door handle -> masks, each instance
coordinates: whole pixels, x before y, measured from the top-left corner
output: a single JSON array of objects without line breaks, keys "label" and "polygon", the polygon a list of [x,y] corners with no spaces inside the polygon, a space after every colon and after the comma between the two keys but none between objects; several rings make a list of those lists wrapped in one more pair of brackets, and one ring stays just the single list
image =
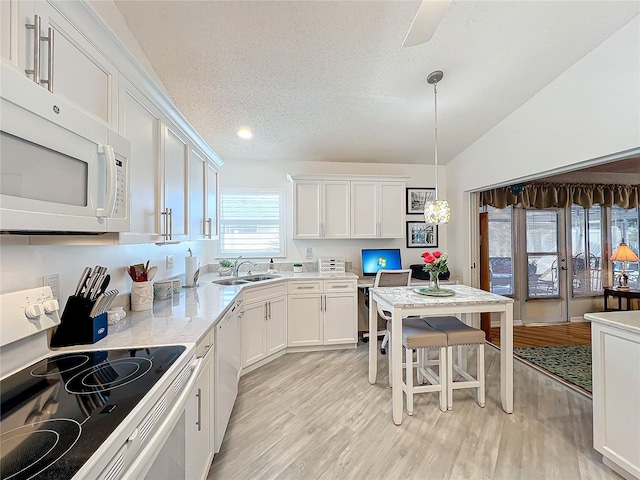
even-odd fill
[{"label": "door handle", "polygon": [[196,396],[197,398],[197,420],[196,424],[198,428],[198,431],[201,431],[202,424],[201,421],[201,388],[198,388]]},{"label": "door handle", "polygon": [[47,74],[48,76],[46,80],[40,80],[40,83],[46,84],[49,92],[53,93],[54,67],[54,29],[50,27],[48,29],[48,37],[40,37],[40,41],[46,41],[48,44],[48,67]]}]

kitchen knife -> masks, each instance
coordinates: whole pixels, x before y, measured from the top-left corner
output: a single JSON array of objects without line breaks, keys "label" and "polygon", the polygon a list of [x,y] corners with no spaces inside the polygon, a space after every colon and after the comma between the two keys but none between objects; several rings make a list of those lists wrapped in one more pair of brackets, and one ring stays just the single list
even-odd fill
[{"label": "kitchen knife", "polygon": [[77,287],[74,295],[79,296],[86,281],[91,272],[91,268],[89,267],[85,267],[77,285]]},{"label": "kitchen knife", "polygon": [[110,282],[110,274],[106,274],[103,278],[99,288],[98,289],[95,295],[97,297],[105,292]]},{"label": "kitchen knife", "polygon": [[85,298],[92,299],[104,273],[106,271],[106,267],[96,266],[96,268],[93,275],[91,277],[89,285],[88,283],[87,291],[85,294]]},{"label": "kitchen knife", "polygon": [[89,298],[90,292],[92,287],[96,280],[96,278],[99,272],[100,266],[96,265],[92,272],[89,276],[87,280],[83,296],[85,298]]}]

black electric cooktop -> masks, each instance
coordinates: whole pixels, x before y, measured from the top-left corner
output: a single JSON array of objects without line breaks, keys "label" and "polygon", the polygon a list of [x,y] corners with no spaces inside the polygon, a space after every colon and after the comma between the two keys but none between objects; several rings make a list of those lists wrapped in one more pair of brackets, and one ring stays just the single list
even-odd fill
[{"label": "black electric cooktop", "polygon": [[82,352],[72,352],[47,358],[0,381],[1,408],[0,437],[0,479],[69,479],[77,472],[185,350],[185,346],[167,346],[154,348]]}]

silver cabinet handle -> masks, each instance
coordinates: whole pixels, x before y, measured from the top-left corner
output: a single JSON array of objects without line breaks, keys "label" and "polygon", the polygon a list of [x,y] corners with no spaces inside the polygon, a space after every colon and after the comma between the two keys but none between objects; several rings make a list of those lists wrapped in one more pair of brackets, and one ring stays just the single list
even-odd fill
[{"label": "silver cabinet handle", "polygon": [[267,308],[268,310],[267,303],[265,303],[264,306],[264,317],[265,321],[268,319]]},{"label": "silver cabinet handle", "polygon": [[172,223],[172,208],[170,208],[168,209],[169,227],[168,233],[169,237],[168,236],[169,240],[172,240],[172,230],[173,232]]},{"label": "silver cabinet handle", "polygon": [[40,41],[46,41],[48,44],[48,64],[47,75],[48,75],[46,80],[41,79],[39,83],[47,84],[48,91],[53,93],[54,77],[54,30],[51,26],[48,29],[48,36],[44,37],[40,37]]},{"label": "silver cabinet handle", "polygon": [[162,236],[166,238],[164,239],[169,239],[169,227],[168,223],[169,217],[169,209],[166,209],[160,214],[165,217],[163,218],[164,224],[164,233],[162,233]]},{"label": "silver cabinet handle", "polygon": [[299,286],[301,287],[296,287],[296,291],[297,290],[314,289],[316,287],[314,286]]},{"label": "silver cabinet handle", "polygon": [[[205,220],[205,236],[210,239],[212,238],[212,220],[210,217]],[[206,233],[207,231],[206,225],[208,224],[208,233]]]},{"label": "silver cabinet handle", "polygon": [[198,388],[196,396],[197,398],[197,420],[196,424],[198,428],[198,431],[201,431],[202,426],[201,419],[201,388]]},{"label": "silver cabinet handle", "polygon": [[204,351],[201,355],[197,356],[198,359],[203,358],[205,357],[211,348],[212,346],[212,344],[210,344],[206,346]]},{"label": "silver cabinet handle", "polygon": [[271,301],[269,301],[268,304],[268,317],[270,320],[272,315],[271,306]]},{"label": "silver cabinet handle", "polygon": [[34,30],[33,40],[34,44],[33,49],[33,69],[26,69],[25,72],[26,74],[33,75],[33,80],[36,84],[40,84],[40,33],[41,19],[39,15],[34,15],[34,24],[25,24],[26,28]]}]

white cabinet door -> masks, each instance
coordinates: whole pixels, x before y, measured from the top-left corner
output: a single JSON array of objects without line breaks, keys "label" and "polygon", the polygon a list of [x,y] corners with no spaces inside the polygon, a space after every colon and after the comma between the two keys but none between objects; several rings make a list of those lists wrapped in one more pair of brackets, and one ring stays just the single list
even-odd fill
[{"label": "white cabinet door", "polygon": [[266,333],[266,355],[268,356],[284,349],[287,345],[287,316],[286,297],[282,296],[268,301],[267,308]]},{"label": "white cabinet door", "polygon": [[322,219],[321,232],[323,238],[350,238],[350,181],[321,181],[322,194],[321,209],[323,214]]},{"label": "white cabinet door", "polygon": [[119,109],[119,133],[131,140],[130,183],[130,231],[119,235],[119,243],[149,243],[162,241],[159,213],[160,209],[160,142],[161,122],[158,110],[146,100],[143,95],[121,77],[120,82]]},{"label": "white cabinet door", "polygon": [[332,294],[325,294],[323,311],[324,325],[324,344],[329,345],[334,344],[357,343],[357,302],[356,293]]},{"label": "white cabinet door", "polygon": [[351,184],[351,238],[377,238],[379,234],[378,203],[378,183],[373,181],[353,181]]},{"label": "white cabinet door", "polygon": [[293,181],[293,200],[294,238],[302,239],[317,238],[321,238],[322,209],[321,204],[322,198],[321,181]]},{"label": "white cabinet door", "polygon": [[210,467],[212,456],[212,451],[210,439],[211,433],[211,397],[210,382],[212,375],[212,369],[211,354],[202,360],[206,362],[194,386],[185,409],[185,429],[186,479],[206,479]]},{"label": "white cabinet door", "polygon": [[265,326],[267,311],[267,306],[266,302],[255,302],[257,303],[248,304],[243,307],[243,314],[241,320],[241,353],[242,367],[245,368],[266,357],[265,346]]},{"label": "white cabinet door", "polygon": [[188,219],[189,234],[191,240],[199,240],[207,238],[207,234],[205,221],[206,191],[206,183],[207,159],[200,151],[192,146],[190,149],[189,162],[189,185],[188,189],[189,195],[189,203],[188,208],[189,212]]},{"label": "white cabinet door", "polygon": [[403,238],[405,234],[404,229],[404,202],[405,182],[363,181],[352,181],[351,186],[351,238]]},{"label": "white cabinet door", "polygon": [[288,346],[298,346],[323,345],[323,321],[321,309],[322,294],[300,294],[300,295],[288,295],[287,316]]},{"label": "white cabinet door", "polygon": [[186,195],[187,184],[186,179],[188,167],[188,146],[186,138],[176,129],[166,125],[163,133],[164,199],[161,215],[163,226],[163,235],[167,241],[183,241],[188,240],[188,230],[187,221],[188,217]]},{"label": "white cabinet door", "polygon": [[47,38],[49,27],[54,31],[53,55],[49,55],[47,42],[41,42],[41,51],[40,78],[49,83],[40,82],[49,90],[73,103],[94,117],[116,128],[115,106],[117,101],[118,73],[115,67],[81,34],[52,5],[45,1],[35,1],[34,13],[41,17],[41,35]]},{"label": "white cabinet door", "polygon": [[379,182],[378,196],[379,238],[403,238],[405,235],[405,214],[405,182]]},{"label": "white cabinet door", "polygon": [[219,177],[217,168],[212,162],[208,161],[206,168],[206,205],[205,214],[206,236],[210,239],[217,239],[219,236],[219,217],[218,213],[219,197]]},{"label": "white cabinet door", "polygon": [[33,53],[34,30],[27,29],[25,25],[33,23],[34,7],[34,3],[30,1],[8,0],[2,0],[0,3],[0,55],[6,64],[10,65],[32,80],[34,76],[25,74],[25,69],[33,69],[34,51]]}]

